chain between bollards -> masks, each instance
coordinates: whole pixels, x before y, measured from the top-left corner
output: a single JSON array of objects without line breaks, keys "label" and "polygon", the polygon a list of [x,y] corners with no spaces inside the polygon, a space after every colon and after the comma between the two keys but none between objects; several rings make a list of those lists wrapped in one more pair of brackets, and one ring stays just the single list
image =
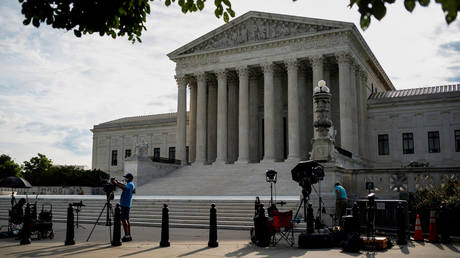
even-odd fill
[{"label": "chain between bollards", "polygon": [[112,246],[121,246],[122,244],[121,240],[120,242],[121,236],[121,215],[120,205],[118,204],[116,204],[116,208],[115,209],[113,218],[114,222],[113,224],[114,228],[113,233],[113,239],[111,243]]},{"label": "chain between bollards", "polygon": [[217,236],[217,217],[216,210],[214,202],[211,206],[210,213],[210,221],[209,234],[209,238],[208,247],[218,247]]},{"label": "chain between bollards", "polygon": [[21,245],[30,244],[31,242],[31,231],[32,223],[31,216],[31,212],[29,203],[27,203],[25,210],[25,214],[24,218],[23,227],[21,231],[21,239],[20,243]]},{"label": "chain between bollards", "polygon": [[65,245],[73,245],[75,244],[74,235],[74,216],[73,211],[72,204],[69,203],[69,206],[67,210],[66,236]]},{"label": "chain between bollards", "polygon": [[162,209],[162,217],[161,232],[161,236],[160,247],[168,247],[170,246],[169,237],[169,210],[167,204],[164,204],[163,208]]}]

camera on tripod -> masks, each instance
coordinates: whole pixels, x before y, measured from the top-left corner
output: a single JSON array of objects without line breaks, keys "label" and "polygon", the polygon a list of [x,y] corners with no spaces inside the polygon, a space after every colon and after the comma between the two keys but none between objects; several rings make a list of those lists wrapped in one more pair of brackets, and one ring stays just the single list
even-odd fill
[{"label": "camera on tripod", "polygon": [[108,200],[113,200],[114,198],[114,191],[116,190],[116,186],[113,182],[113,181],[115,178],[116,177],[112,177],[110,180],[104,183],[103,182],[102,188],[103,186],[103,190],[106,194]]},{"label": "camera on tripod", "polygon": [[324,173],[324,169],[322,165],[314,161],[310,160],[308,161],[302,161],[297,164],[291,171],[292,179],[298,183],[306,193],[308,196],[311,192],[311,185],[315,184],[324,179],[325,174]]}]

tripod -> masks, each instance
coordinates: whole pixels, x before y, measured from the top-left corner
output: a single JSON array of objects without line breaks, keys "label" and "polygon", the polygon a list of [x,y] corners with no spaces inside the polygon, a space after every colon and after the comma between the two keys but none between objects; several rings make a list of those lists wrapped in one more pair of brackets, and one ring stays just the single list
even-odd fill
[{"label": "tripod", "polygon": [[318,196],[318,201],[319,203],[317,216],[317,220],[316,224],[318,224],[318,226],[316,226],[316,229],[320,229],[323,228],[322,217],[322,213],[326,213],[325,206],[321,196],[321,182],[319,182],[319,188],[318,192],[316,189],[312,184],[312,187],[315,192]]},{"label": "tripod", "polygon": [[299,206],[294,217],[295,218],[297,218],[299,212],[302,206],[303,206],[304,218],[304,222],[306,222],[306,231],[308,228],[307,215],[307,206],[309,198],[309,196],[311,192],[311,188],[309,189],[305,187],[303,187],[302,190],[302,195],[303,197]]},{"label": "tripod", "polygon": [[112,191],[111,193],[106,193],[107,197],[107,198],[106,202],[99,215],[88,237],[86,241],[88,242],[95,228],[98,223],[100,218],[106,208],[106,221],[105,225],[109,227],[109,234],[110,242],[112,242],[112,232],[111,228],[112,222],[111,224],[111,219],[113,215],[113,211],[112,204],[109,202],[114,199],[114,195]]}]

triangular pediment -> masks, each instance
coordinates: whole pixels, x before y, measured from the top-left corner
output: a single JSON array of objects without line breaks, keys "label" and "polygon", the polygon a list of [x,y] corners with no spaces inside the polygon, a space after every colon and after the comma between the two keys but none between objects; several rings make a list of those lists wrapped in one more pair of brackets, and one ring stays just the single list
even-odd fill
[{"label": "triangular pediment", "polygon": [[179,56],[224,49],[275,40],[319,33],[339,29],[350,28],[354,25],[349,23],[285,15],[257,12],[249,12],[212,31],[167,55],[171,58],[179,57]]}]

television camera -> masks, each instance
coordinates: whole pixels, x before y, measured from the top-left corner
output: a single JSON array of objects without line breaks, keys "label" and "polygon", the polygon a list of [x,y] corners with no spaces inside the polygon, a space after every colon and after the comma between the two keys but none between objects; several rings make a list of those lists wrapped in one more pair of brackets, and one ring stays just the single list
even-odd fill
[{"label": "television camera", "polygon": [[[313,185],[324,179],[325,174],[324,171],[324,167],[316,161],[309,160],[307,161],[300,161],[291,171],[292,179],[297,182],[302,189],[302,199],[300,204],[294,217],[298,217],[297,216],[303,204],[304,210],[304,220],[308,226],[314,222],[310,221],[307,221],[307,217],[311,218],[312,216],[307,216],[307,210],[308,200],[312,190]],[[323,210],[321,207],[322,203],[321,194],[317,192],[319,199],[319,215],[317,221],[317,223],[321,225],[321,213]]]}]

